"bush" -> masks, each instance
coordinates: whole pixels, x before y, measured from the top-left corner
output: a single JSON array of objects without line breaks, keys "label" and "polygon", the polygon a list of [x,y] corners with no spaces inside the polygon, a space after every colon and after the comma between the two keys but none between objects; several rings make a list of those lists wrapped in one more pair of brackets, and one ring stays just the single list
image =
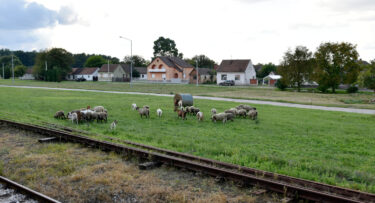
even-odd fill
[{"label": "bush", "polygon": [[354,86],[349,86],[351,87],[347,88],[346,92],[347,90],[347,93],[357,93],[358,91],[358,87]]},{"label": "bush", "polygon": [[283,91],[287,88],[287,86],[282,80],[278,80],[275,84],[275,86],[279,89]]},{"label": "bush", "polygon": [[324,84],[319,84],[319,87],[318,85],[317,90],[323,93],[326,93],[329,87],[330,86],[328,86]]}]

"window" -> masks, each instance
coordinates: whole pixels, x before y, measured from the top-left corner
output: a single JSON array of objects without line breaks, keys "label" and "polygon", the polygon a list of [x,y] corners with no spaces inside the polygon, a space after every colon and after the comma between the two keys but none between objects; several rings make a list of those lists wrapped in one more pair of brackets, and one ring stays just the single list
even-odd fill
[{"label": "window", "polygon": [[152,65],[152,69],[155,69],[156,65],[154,65],[156,64]]},{"label": "window", "polygon": [[221,76],[221,80],[227,80],[227,75],[226,74],[222,74]]},{"label": "window", "polygon": [[162,74],[163,81],[164,80],[166,79],[166,74]]},{"label": "window", "polygon": [[144,76],[145,75],[141,74],[141,78],[144,78]]},{"label": "window", "polygon": [[193,78],[195,81],[197,77],[195,76]]},{"label": "window", "polygon": [[162,66],[164,65],[160,64],[159,67],[159,69],[162,69]]},{"label": "window", "polygon": [[238,81],[240,80],[240,75],[235,75],[235,80]]},{"label": "window", "polygon": [[152,74],[152,78],[155,78],[155,74]]},{"label": "window", "polygon": [[89,80],[90,79],[90,75],[88,75]]},{"label": "window", "polygon": [[174,76],[174,78],[178,78],[178,73],[175,73]]}]

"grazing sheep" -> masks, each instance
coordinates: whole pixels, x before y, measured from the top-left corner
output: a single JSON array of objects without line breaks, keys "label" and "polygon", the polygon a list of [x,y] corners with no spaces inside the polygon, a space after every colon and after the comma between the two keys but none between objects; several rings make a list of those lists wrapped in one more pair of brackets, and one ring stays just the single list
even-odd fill
[{"label": "grazing sheep", "polygon": [[149,109],[151,108],[147,105],[144,105],[143,108],[145,108]]},{"label": "grazing sheep", "polygon": [[196,116],[197,116],[198,121],[203,121],[203,112],[198,112]]},{"label": "grazing sheep", "polygon": [[196,115],[199,111],[200,113],[200,109],[195,107],[191,107],[193,108],[190,108],[190,112],[194,115]]},{"label": "grazing sheep", "polygon": [[182,107],[181,108],[177,110],[178,116],[179,119],[181,116],[182,120],[187,120],[186,115],[187,115],[187,111]]},{"label": "grazing sheep", "polygon": [[104,121],[107,122],[107,113],[103,112],[98,112],[98,115],[97,122],[101,121],[100,122]]},{"label": "grazing sheep", "polygon": [[136,109],[139,113],[142,119],[143,116],[146,116],[146,118],[149,118],[149,108],[145,107],[142,108],[136,107]]},{"label": "grazing sheep", "polygon": [[57,111],[54,116],[54,118],[61,119],[65,119],[66,118],[64,112],[65,111],[60,111],[62,110],[58,111]]},{"label": "grazing sheep", "polygon": [[179,100],[178,103],[178,105],[181,109],[182,105],[182,100]]},{"label": "grazing sheep", "polygon": [[115,130],[116,128],[116,126],[118,122],[119,121],[115,120],[111,123],[110,128],[111,130]]},{"label": "grazing sheep", "polygon": [[69,111],[68,115],[74,113],[78,114],[77,115],[78,122],[82,121],[83,119],[83,113],[82,115],[81,110],[74,110],[70,112]]},{"label": "grazing sheep", "polygon": [[212,108],[211,111],[211,115],[217,114],[217,110],[214,108]]},{"label": "grazing sheep", "polygon": [[217,114],[214,114],[211,118],[212,121],[216,123],[216,121],[223,121],[221,122],[226,123],[227,119],[227,117],[226,113],[221,113]]},{"label": "grazing sheep", "polygon": [[80,112],[82,115],[82,119],[86,121],[90,121],[94,118],[92,118],[92,114],[95,112],[89,109],[86,110],[81,110]]},{"label": "grazing sheep", "polygon": [[237,109],[236,108],[232,108],[230,109],[225,111],[225,113],[233,113],[231,114],[236,115],[237,111]]},{"label": "grazing sheep", "polygon": [[96,108],[95,106],[93,110],[96,112],[104,112],[105,108],[102,106],[96,106]]},{"label": "grazing sheep", "polygon": [[229,120],[234,121],[235,115],[231,113],[225,113],[227,118],[227,120]]},{"label": "grazing sheep", "polygon": [[256,109],[257,108],[255,108],[251,110],[246,114],[248,115],[250,119],[255,120],[257,119],[258,113]]},{"label": "grazing sheep", "polygon": [[94,122],[96,120],[98,123],[98,119],[99,113],[98,112],[94,112],[91,114],[91,118]]},{"label": "grazing sheep", "polygon": [[255,109],[255,108],[248,105],[246,105],[242,104],[238,106],[235,108],[239,110],[240,109],[244,109],[248,112],[253,109]]},{"label": "grazing sheep", "polygon": [[76,122],[77,125],[78,123],[78,117],[77,113],[70,113],[69,111],[68,116],[68,120],[69,118],[72,122],[72,123]]},{"label": "grazing sheep", "polygon": [[239,109],[241,110],[237,110],[236,115],[241,117],[241,116],[245,118],[246,118],[247,114],[247,111],[244,109]]},{"label": "grazing sheep", "polygon": [[162,111],[159,107],[156,112],[158,117],[160,118],[162,115]]},{"label": "grazing sheep", "polygon": [[[193,106],[187,106],[186,108],[185,106],[187,114],[190,114],[191,113],[191,109],[195,107]],[[180,106],[180,108],[181,108],[181,107]]]},{"label": "grazing sheep", "polygon": [[133,103],[131,108],[133,109],[131,110],[136,110],[137,105],[134,103]]}]

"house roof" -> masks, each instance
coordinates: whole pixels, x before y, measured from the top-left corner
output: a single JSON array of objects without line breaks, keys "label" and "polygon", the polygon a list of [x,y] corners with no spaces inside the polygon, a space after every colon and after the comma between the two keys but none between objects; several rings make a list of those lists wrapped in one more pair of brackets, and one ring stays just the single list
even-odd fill
[{"label": "house roof", "polygon": [[[212,73],[213,69],[207,68],[198,68],[198,71],[199,75],[209,75],[210,73],[211,71]],[[189,74],[191,74],[195,71],[193,71]],[[195,72],[194,74],[196,74]]]},{"label": "house roof", "polygon": [[84,75],[90,75],[94,73],[98,68],[99,70],[99,67],[89,67],[91,68],[84,67],[86,68],[81,68],[80,72],[75,74]]},{"label": "house roof", "polygon": [[106,64],[103,64],[99,70],[98,72],[114,72],[116,69],[120,64],[108,64],[110,65]]},{"label": "house roof", "polygon": [[223,60],[220,65],[218,69],[217,68],[217,72],[245,72],[245,71],[247,67],[250,62],[250,59],[245,59],[247,60]]},{"label": "house roof", "polygon": [[72,71],[69,73],[67,74],[72,75],[78,74],[81,70],[83,68],[72,68]]},{"label": "house roof", "polygon": [[128,64],[120,64],[123,69],[125,72],[126,73],[130,73],[131,72],[130,69],[130,65]]},{"label": "house roof", "polygon": [[147,67],[135,67],[135,71],[136,70],[141,74],[147,74]]},{"label": "house roof", "polygon": [[161,56],[157,58],[159,58],[167,65],[171,67],[173,67],[180,71],[182,71],[183,68],[194,68],[193,66],[182,59],[177,57],[175,57]]},{"label": "house roof", "polygon": [[280,75],[275,75],[274,72],[271,72],[268,76],[264,77],[264,79],[268,79],[269,78],[275,80],[281,79],[283,77]]}]

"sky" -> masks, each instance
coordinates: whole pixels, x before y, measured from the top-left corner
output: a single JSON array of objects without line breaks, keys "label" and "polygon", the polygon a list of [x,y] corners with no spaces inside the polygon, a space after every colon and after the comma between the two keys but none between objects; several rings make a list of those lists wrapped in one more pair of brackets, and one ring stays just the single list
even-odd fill
[{"label": "sky", "polygon": [[106,54],[122,59],[126,55],[130,55],[130,42],[118,36],[123,36],[132,40],[133,44],[133,54],[140,55],[147,59],[151,58],[153,54],[153,42],[160,36],[167,37],[175,41],[179,52],[183,53],[185,58],[189,58],[199,54],[204,54],[219,63],[224,59],[251,59],[254,64],[271,62],[279,65],[286,50],[302,45],[314,52],[321,43],[328,42],[349,42],[356,45],[361,58],[368,61],[375,59],[375,0],[157,0],[108,0],[104,1],[90,0],[0,0],[0,48],[8,48],[12,50],[40,50],[56,47],[63,48],[73,53]]}]

